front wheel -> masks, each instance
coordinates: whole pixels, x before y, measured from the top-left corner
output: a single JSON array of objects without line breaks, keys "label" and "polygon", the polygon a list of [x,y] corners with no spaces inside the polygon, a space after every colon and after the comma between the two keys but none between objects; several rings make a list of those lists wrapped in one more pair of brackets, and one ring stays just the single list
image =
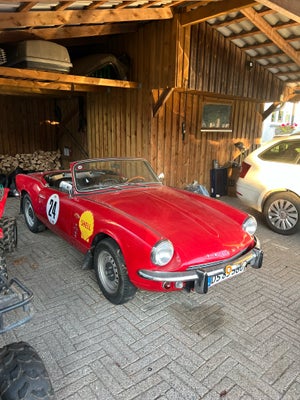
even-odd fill
[{"label": "front wheel", "polygon": [[43,362],[34,349],[28,344],[24,342],[19,342],[10,344],[0,349],[0,396],[1,400],[54,400],[55,397],[51,382]]},{"label": "front wheel", "polygon": [[268,198],[264,206],[263,212],[265,220],[267,224],[272,230],[276,232],[284,235],[288,235],[293,234],[299,230],[300,226],[300,202],[299,197],[292,193],[288,192],[280,192],[282,193],[277,193]]},{"label": "front wheel", "polygon": [[123,304],[133,298],[137,289],[130,281],[127,272],[122,253],[118,245],[111,239],[105,239],[96,246],[94,257],[94,265],[99,286],[102,291],[104,296],[111,302],[114,304]]},{"label": "front wheel", "polygon": [[37,233],[42,231],[45,230],[45,225],[40,221],[38,219],[35,214],[32,204],[30,196],[27,194],[25,194],[23,200],[23,210],[26,224],[30,231],[34,233]]}]

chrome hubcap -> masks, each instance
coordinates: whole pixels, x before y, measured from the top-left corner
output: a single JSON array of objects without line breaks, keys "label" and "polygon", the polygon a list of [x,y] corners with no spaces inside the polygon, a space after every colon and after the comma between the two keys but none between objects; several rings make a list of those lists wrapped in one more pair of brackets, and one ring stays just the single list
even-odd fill
[{"label": "chrome hubcap", "polygon": [[294,204],[287,200],[281,199],[273,202],[270,206],[268,212],[268,217],[272,225],[277,228],[281,230],[288,230],[293,228],[297,224],[299,217],[297,209]]},{"label": "chrome hubcap", "polygon": [[98,261],[98,271],[100,279],[106,291],[112,294],[116,293],[118,289],[119,283],[119,276],[117,266],[111,254],[107,251],[103,251],[99,254]]},{"label": "chrome hubcap", "polygon": [[34,214],[31,204],[28,202],[26,202],[25,207],[25,212],[27,221],[30,226],[32,226],[34,223]]}]

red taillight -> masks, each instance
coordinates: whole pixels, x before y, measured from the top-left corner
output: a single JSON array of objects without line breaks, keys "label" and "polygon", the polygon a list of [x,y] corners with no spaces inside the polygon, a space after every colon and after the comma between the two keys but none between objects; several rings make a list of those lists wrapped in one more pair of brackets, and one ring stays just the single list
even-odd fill
[{"label": "red taillight", "polygon": [[251,165],[245,162],[242,162],[241,170],[240,173],[239,177],[242,178],[244,178],[249,170],[251,166]]}]

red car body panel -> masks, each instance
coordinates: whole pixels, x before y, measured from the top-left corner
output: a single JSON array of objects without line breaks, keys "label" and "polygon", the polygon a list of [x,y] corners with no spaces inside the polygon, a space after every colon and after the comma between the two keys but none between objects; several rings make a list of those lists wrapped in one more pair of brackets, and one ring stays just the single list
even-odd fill
[{"label": "red car body panel", "polygon": [[[87,253],[99,235],[112,237],[118,244],[122,251],[130,280],[137,287],[150,290],[163,290],[161,283],[145,279],[138,274],[139,270],[185,271],[190,267],[205,264],[217,263],[237,257],[255,246],[255,238],[244,231],[242,225],[248,215],[217,200],[190,192],[170,188],[158,183],[119,188],[111,188],[90,193],[79,193],[75,190],[71,195],[49,186],[45,178],[50,173],[19,174],[16,178],[17,188],[20,194],[29,193],[37,218],[54,232],[65,239],[83,253]],[[150,255],[153,246],[163,238],[172,241],[175,250],[172,260],[163,268],[152,263]],[[51,199],[55,199],[57,210],[56,221],[51,221]]]}]

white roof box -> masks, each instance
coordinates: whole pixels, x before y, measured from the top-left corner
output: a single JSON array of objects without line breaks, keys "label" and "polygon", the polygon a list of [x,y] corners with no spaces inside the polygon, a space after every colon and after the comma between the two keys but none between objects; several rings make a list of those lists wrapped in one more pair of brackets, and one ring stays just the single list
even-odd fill
[{"label": "white roof box", "polygon": [[68,52],[68,51],[65,47],[52,42],[41,40],[27,40],[19,43],[13,48],[7,52],[7,61],[6,66],[21,68],[35,69],[47,71],[53,71],[65,73],[69,73],[72,66]]}]

